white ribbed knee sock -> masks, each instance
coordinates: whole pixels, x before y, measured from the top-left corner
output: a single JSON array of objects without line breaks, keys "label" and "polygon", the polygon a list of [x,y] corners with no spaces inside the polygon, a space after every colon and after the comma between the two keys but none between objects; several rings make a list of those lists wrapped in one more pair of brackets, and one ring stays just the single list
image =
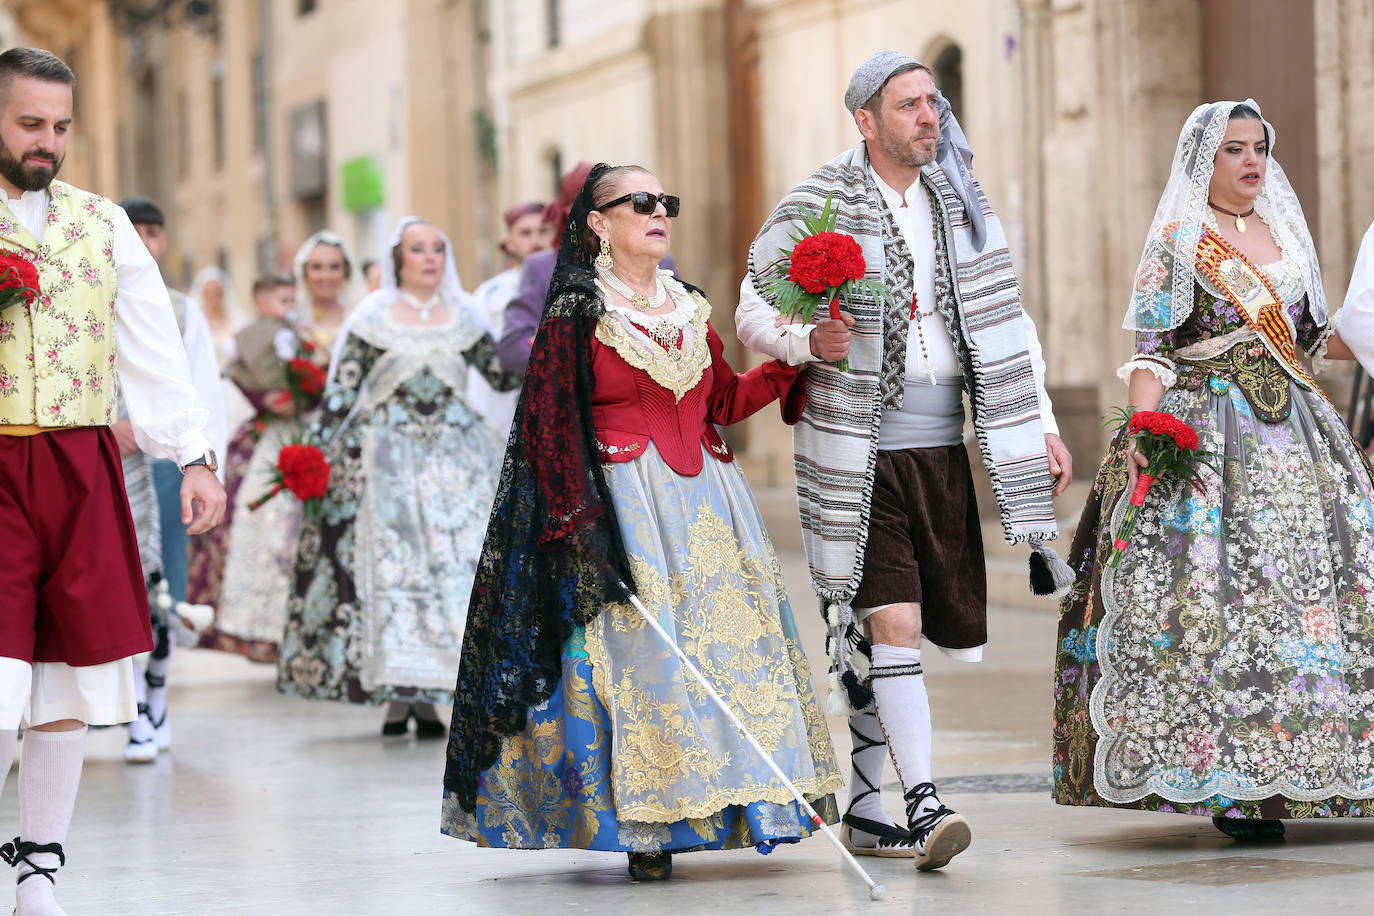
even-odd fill
[{"label": "white ribbed knee sock", "polygon": [[[920,663],[921,653],[919,649],[879,644],[872,645],[871,683],[877,715],[887,740],[887,747],[905,792],[922,783],[932,782],[931,753],[932,736],[929,703]],[[927,799],[922,807],[936,807],[935,799]]]},{"label": "white ribbed knee sock", "polygon": [[[59,732],[27,730],[24,737],[19,776],[20,818],[20,839],[40,845],[65,843],[80,781],[87,727],[83,726],[77,730]],[[56,903],[53,883],[40,874],[21,882],[16,889],[17,915],[22,916],[55,916],[64,913]],[[57,854],[36,852],[28,857],[34,864],[47,869],[60,866]],[[19,878],[34,870],[26,864],[20,864]]]},{"label": "white ribbed knee sock", "polygon": [[12,764],[18,740],[18,733],[17,729],[0,729],[0,794],[2,794],[5,781]]}]

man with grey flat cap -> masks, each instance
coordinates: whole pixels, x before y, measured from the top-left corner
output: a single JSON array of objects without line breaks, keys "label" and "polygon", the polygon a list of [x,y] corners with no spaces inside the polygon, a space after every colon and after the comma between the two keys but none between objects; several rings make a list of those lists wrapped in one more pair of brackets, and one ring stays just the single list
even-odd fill
[{"label": "man with grey flat cap", "polygon": [[[1032,585],[1051,592],[1067,570],[1043,542],[1057,535],[1052,500],[1071,480],[1071,458],[1059,437],[1044,383],[1044,363],[1033,323],[1024,311],[1003,228],[969,169],[973,153],[929,69],[904,53],[883,50],[855,70],[844,99],[863,140],[821,167],[786,196],[765,222],[751,248],[736,319],[739,338],[754,351],[808,367],[808,403],[793,433],[799,509],[813,583],[827,622],[832,714],[849,714],[853,769],[842,837],[854,854],[914,858],[918,870],[939,869],[971,843],[971,827],[937,796],[931,768],[931,718],[921,663],[922,637],[958,660],[979,662],[986,639],[986,570],[964,427],[964,392],[968,395],[978,446],[995,492],[1006,540],[1032,547]],[[890,301],[859,293],[845,299],[842,318],[789,324],[779,314],[768,281],[783,275],[804,207],[819,213],[829,198],[839,210],[836,231],[853,236],[863,252],[868,277],[891,290]],[[883,811],[880,795],[883,757],[890,755],[904,791],[907,824],[898,827]],[[848,356],[846,372],[833,364]]]}]

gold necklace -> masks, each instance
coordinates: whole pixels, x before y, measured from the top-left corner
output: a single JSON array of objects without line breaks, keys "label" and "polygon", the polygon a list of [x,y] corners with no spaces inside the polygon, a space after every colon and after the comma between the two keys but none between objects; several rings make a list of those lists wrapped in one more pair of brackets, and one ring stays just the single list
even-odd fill
[{"label": "gold necklace", "polygon": [[648,297],[631,289],[623,280],[611,271],[598,268],[598,275],[613,289],[626,299],[647,319],[658,318],[650,325],[641,327],[645,333],[657,342],[676,358],[680,356],[678,345],[681,339],[681,329],[669,323],[664,317],[646,315],[649,310],[662,306],[667,298],[667,289],[659,278],[655,275],[655,294],[652,300]]},{"label": "gold necklace", "polygon": [[662,306],[666,298],[667,290],[661,281],[655,273],[655,292],[652,300],[647,296],[630,288],[627,283],[612,271],[598,268],[598,275],[617,292],[629,301],[639,311],[644,312]]}]

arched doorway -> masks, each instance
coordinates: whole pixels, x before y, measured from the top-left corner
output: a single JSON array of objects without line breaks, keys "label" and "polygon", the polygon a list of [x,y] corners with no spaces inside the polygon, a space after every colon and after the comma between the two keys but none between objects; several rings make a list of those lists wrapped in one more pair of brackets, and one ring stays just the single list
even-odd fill
[{"label": "arched doorway", "polygon": [[942,45],[937,45],[938,51],[933,57],[930,65],[934,75],[934,82],[949,103],[955,117],[961,120],[965,119],[962,70],[962,51],[960,46],[952,41],[947,41]]}]

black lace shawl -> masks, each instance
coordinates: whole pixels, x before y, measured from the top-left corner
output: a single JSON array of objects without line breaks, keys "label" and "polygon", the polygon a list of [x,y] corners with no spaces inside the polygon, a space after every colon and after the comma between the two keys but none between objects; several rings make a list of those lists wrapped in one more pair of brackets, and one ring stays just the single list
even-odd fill
[{"label": "black lace shawl", "polygon": [[460,668],[456,684],[444,784],[466,810],[474,810],[480,774],[497,760],[502,739],[525,729],[527,710],[549,699],[561,679],[561,648],[576,626],[584,625],[609,602],[624,601],[635,586],[596,445],[591,406],[594,378],[590,358],[592,334],[605,306],[595,288],[595,273],[577,237],[591,207],[590,186],[607,167],[601,163],[592,169],[574,205],[534,342],[471,595]]}]

